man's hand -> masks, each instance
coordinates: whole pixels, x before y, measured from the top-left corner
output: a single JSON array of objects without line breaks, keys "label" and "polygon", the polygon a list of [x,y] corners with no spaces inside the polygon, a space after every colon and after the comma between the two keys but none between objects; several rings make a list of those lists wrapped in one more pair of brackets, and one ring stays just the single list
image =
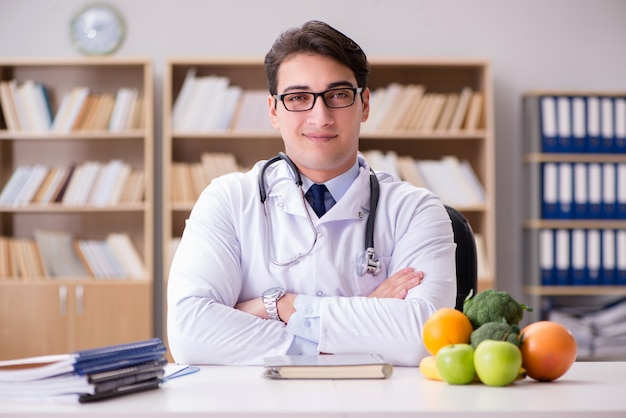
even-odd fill
[{"label": "man's hand", "polygon": [[390,276],[375,289],[368,297],[387,298],[393,298],[404,299],[408,293],[409,290],[419,285],[425,275],[420,271],[416,271],[412,268],[405,268]]}]

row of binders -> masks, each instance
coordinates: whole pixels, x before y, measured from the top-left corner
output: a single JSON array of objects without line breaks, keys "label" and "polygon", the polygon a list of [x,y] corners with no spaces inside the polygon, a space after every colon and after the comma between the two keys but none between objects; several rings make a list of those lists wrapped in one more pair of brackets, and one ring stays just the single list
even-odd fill
[{"label": "row of binders", "polygon": [[30,80],[19,82],[14,79],[0,82],[0,113],[8,130],[14,132],[43,133],[51,133],[65,134],[77,131],[100,131],[117,132],[143,128],[145,123],[143,96],[140,96],[137,89],[129,88],[120,88],[114,93],[101,93],[92,91],[87,87],[75,87],[62,97],[58,110],[54,109],[46,86],[41,83]]},{"label": "row of binders", "polygon": [[620,96],[590,96],[547,95],[540,97],[540,111],[542,152],[569,153],[626,153],[626,97]]},{"label": "row of binders", "polygon": [[549,219],[626,219],[626,163],[575,163],[563,162],[557,163],[550,162],[542,164],[542,218]]},{"label": "row of binders", "polygon": [[539,255],[542,286],[564,286],[568,285],[581,286],[599,286],[626,285],[626,229],[585,229],[579,228],[563,229],[540,229],[539,234]]},{"label": "row of binders", "polygon": [[25,281],[46,278],[84,278],[91,277],[97,279],[146,279],[145,265],[138,251],[128,234],[124,232],[111,232],[103,239],[79,239],[64,231],[39,230],[34,231],[34,238],[0,236],[0,279],[5,279]]},{"label": "row of binders", "polygon": [[0,401],[5,402],[72,403],[87,403],[160,388],[165,376],[167,361],[165,357],[166,349],[161,340],[157,338],[147,340],[83,350],[67,354],[59,354],[0,361]]},{"label": "row of binders", "polygon": [[27,165],[20,165],[15,169],[0,193],[0,205],[7,206],[47,205],[56,203],[69,206],[80,206],[91,205],[100,207],[105,206],[113,206],[124,203],[138,203],[143,201],[145,189],[144,171],[140,169],[132,169],[130,165],[120,160],[114,159],[106,163],[97,161],[89,161],[68,166],[50,167],[43,164]]}]

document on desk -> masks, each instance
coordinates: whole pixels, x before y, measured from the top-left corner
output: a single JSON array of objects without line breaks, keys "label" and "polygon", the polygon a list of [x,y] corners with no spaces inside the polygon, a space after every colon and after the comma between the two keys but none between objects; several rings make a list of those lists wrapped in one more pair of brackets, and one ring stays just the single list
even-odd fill
[{"label": "document on desk", "polygon": [[334,355],[287,355],[264,358],[264,368],[263,377],[274,379],[384,379],[392,376],[393,368],[380,354],[338,354]]}]

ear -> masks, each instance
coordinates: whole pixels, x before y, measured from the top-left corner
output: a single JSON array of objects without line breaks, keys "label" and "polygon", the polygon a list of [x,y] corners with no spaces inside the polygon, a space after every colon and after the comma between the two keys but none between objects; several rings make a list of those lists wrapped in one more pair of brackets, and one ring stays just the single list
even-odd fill
[{"label": "ear", "polygon": [[370,91],[369,87],[363,91],[361,95],[362,99],[362,113],[361,122],[365,122],[367,121],[369,117],[370,107]]},{"label": "ear", "polygon": [[268,112],[271,124],[276,130],[280,130],[280,126],[277,113],[276,99],[271,95],[268,95]]}]

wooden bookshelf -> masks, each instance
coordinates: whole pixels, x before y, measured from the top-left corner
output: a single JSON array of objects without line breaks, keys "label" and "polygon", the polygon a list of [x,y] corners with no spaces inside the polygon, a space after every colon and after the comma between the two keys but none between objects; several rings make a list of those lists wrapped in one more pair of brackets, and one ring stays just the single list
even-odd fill
[{"label": "wooden bookshelf", "polygon": [[[17,167],[40,164],[49,168],[79,166],[88,162],[98,162],[103,166],[113,160],[121,160],[130,170],[143,173],[144,179],[138,181],[138,199],[131,201],[111,201],[96,204],[90,199],[77,204],[69,204],[63,201],[40,203],[29,201],[19,205],[0,204],[0,236],[10,239],[33,239],[37,230],[56,231],[67,234],[76,240],[105,240],[110,233],[126,233],[143,262],[143,275],[131,277],[122,272],[117,278],[97,278],[88,273],[78,278],[44,274],[38,277],[25,277],[19,274],[4,276],[0,279],[0,354],[2,359],[68,352],[76,350],[149,338],[153,335],[154,238],[153,157],[154,150],[153,125],[153,73],[151,61],[144,58],[106,58],[82,59],[43,59],[0,58],[0,81],[22,85],[30,80],[45,85],[51,118],[58,115],[64,99],[74,88],[81,87],[95,95],[106,94],[114,96],[122,89],[132,89],[140,99],[134,107],[137,124],[126,124],[113,132],[108,129],[74,129],[67,131],[18,129],[10,127],[6,117],[0,120],[0,184],[4,189]],[[0,98],[3,108],[8,104]]]},{"label": "wooden bookshelf", "polygon": [[[479,277],[479,288],[495,287],[495,202],[493,85],[490,62],[483,60],[449,59],[374,59],[370,60],[371,67],[370,88],[372,92],[396,82],[404,86],[415,84],[424,86],[426,92],[444,95],[461,93],[465,87],[481,94],[483,102],[472,129],[441,130],[431,129],[395,129],[380,131],[363,127],[361,137],[361,150],[393,151],[399,156],[406,156],[416,159],[437,159],[449,155],[468,161],[483,187],[486,198],[482,204],[457,207],[469,220],[475,232],[482,235],[485,249],[487,274]],[[172,243],[181,236],[185,221],[196,198],[186,201],[172,201],[172,168],[175,163],[195,163],[203,152],[223,152],[233,154],[241,167],[249,167],[257,161],[271,157],[283,149],[283,142],[276,131],[261,129],[246,131],[232,127],[221,131],[206,131],[174,129],[174,108],[190,70],[195,71],[195,77],[215,76],[228,78],[231,84],[244,90],[265,90],[261,111],[266,116],[267,85],[262,59],[245,59],[174,58],[167,61],[164,78],[163,149],[163,265],[166,287],[172,252]],[[370,118],[374,117],[375,107],[373,103]]]}]

